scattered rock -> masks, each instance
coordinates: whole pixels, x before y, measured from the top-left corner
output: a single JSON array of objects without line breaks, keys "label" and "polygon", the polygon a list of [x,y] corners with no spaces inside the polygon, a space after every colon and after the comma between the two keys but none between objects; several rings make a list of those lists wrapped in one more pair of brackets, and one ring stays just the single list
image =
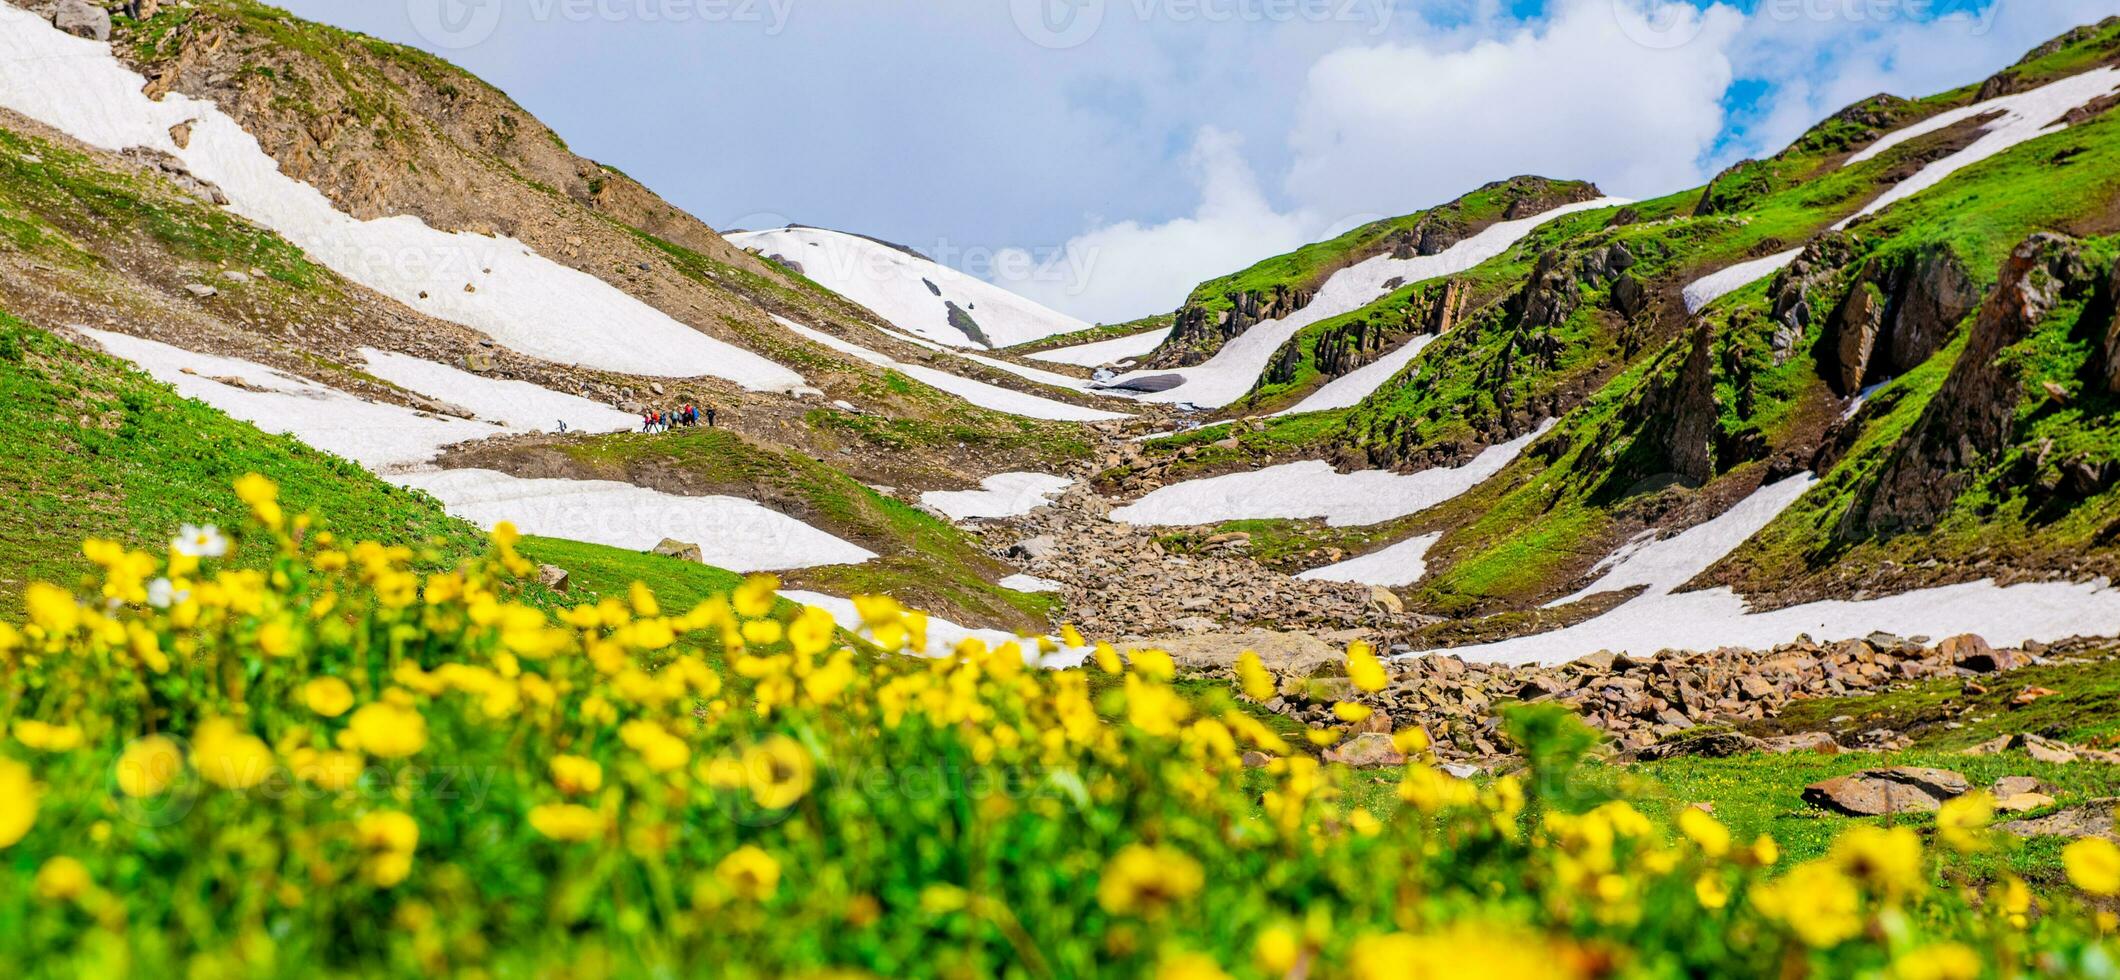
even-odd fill
[{"label": "scattered rock", "polygon": [[1732,730],[1717,730],[1659,743],[1640,750],[1638,757],[1645,760],[1658,760],[1688,756],[1706,758],[1726,758],[1764,750],[1764,744],[1760,740]]},{"label": "scattered rock", "polygon": [[1995,807],[1998,812],[2009,813],[2021,813],[2030,812],[2053,806],[2057,802],[2054,797],[2041,793],[2029,792],[1996,797]]},{"label": "scattered rock", "polygon": [[1403,602],[1398,595],[1388,588],[1376,587],[1371,590],[1370,597],[1370,604],[1392,615],[1403,615],[1406,610]]},{"label": "scattered rock", "polygon": [[1390,735],[1370,732],[1357,735],[1323,752],[1325,761],[1357,768],[1381,768],[1403,766],[1407,757],[1397,751]]},{"label": "scattered rock", "polygon": [[186,285],[184,289],[193,296],[202,299],[218,296],[218,290],[212,286],[196,283]]},{"label": "scattered rock", "polygon": [[251,276],[245,272],[234,270],[226,270],[221,273],[221,278],[228,282],[236,284],[247,284],[251,282]]},{"label": "scattered rock", "polygon": [[171,126],[168,132],[172,140],[178,148],[184,149],[188,148],[194,124],[193,120]]},{"label": "scattered rock", "polygon": [[1763,750],[1777,754],[1792,754],[1805,752],[1826,755],[1839,754],[1844,750],[1830,733],[1820,732],[1811,732],[1764,739]]},{"label": "scattered rock", "polygon": [[2043,698],[2057,695],[2062,692],[2042,687],[2028,686],[2012,699],[2014,704],[2021,706],[2029,705]]},{"label": "scattered rock", "polygon": [[112,23],[108,12],[101,7],[83,0],[63,0],[52,13],[52,24],[59,30],[75,36],[106,43],[110,38]]},{"label": "scattered rock", "polygon": [[1272,757],[1262,752],[1254,750],[1243,753],[1241,760],[1243,767],[1249,769],[1264,768],[1271,763]]},{"label": "scattered rock", "polygon": [[1801,797],[1807,803],[1844,814],[1856,816],[1876,816],[1898,813],[1932,811],[1938,809],[1943,801],[1962,795],[1970,790],[1970,783],[1963,775],[1946,770],[1920,767],[1897,767],[1892,769],[1869,770],[1819,782],[1805,788]]},{"label": "scattered rock", "polygon": [[2026,776],[2005,776],[1996,780],[1989,789],[1990,793],[1998,799],[2032,793],[2050,793],[2054,790],[2051,785],[2036,777]]},{"label": "scattered rock", "polygon": [[473,351],[464,355],[463,362],[466,371],[483,374],[494,370],[495,362],[492,355],[481,351]]},{"label": "scattered rock", "polygon": [[1042,535],[1017,542],[1008,551],[1010,557],[1033,561],[1044,558],[1051,554],[1057,546],[1055,538],[1049,535]]},{"label": "scattered rock", "polygon": [[571,580],[569,572],[557,566],[542,563],[539,567],[539,579],[542,584],[556,592],[565,593],[571,590]]},{"label": "scattered rock", "polygon": [[654,548],[652,553],[692,562],[703,562],[703,554],[701,546],[679,542],[672,539],[665,539]]},{"label": "scattered rock", "polygon": [[2019,837],[2054,836],[2074,838],[2099,837],[2120,843],[2120,833],[2115,830],[2115,811],[2120,799],[2107,798],[2093,801],[2039,818],[2009,822],[1999,826],[2000,830]]}]

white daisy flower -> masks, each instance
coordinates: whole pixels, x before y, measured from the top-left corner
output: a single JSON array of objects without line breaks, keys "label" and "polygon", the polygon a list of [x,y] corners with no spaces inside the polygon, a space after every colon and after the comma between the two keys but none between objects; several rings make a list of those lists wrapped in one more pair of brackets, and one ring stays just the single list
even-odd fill
[{"label": "white daisy flower", "polygon": [[215,525],[200,526],[184,524],[178,536],[171,542],[172,551],[194,558],[216,558],[224,556],[228,550],[228,542]]},{"label": "white daisy flower", "polygon": [[151,606],[158,609],[166,609],[176,602],[182,601],[188,598],[189,592],[177,590],[171,580],[165,577],[153,580],[149,585],[147,591],[148,601]]}]

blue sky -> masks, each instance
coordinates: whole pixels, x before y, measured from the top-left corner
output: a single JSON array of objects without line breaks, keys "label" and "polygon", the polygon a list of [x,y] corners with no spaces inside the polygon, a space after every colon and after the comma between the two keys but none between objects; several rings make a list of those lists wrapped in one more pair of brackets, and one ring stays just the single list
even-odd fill
[{"label": "blue sky", "polygon": [[1773,151],[1828,112],[1878,90],[1918,96],[1980,79],[2067,27],[2120,12],[2120,0],[1090,0],[279,0],[295,13],[436,51],[502,87],[588,155],[622,169],[720,228],[800,221],[897,240],[1079,316],[1108,321],[1171,309],[1194,282],[1375,216],[1404,213],[1518,172],[1593,179],[1610,193],[1638,198],[1691,186],[1739,157]]}]

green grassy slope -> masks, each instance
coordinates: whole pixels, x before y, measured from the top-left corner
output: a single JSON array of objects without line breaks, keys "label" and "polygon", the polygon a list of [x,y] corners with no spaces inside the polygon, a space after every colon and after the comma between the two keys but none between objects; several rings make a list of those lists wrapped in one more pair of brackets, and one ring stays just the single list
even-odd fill
[{"label": "green grassy slope", "polygon": [[0,484],[9,488],[9,506],[0,512],[0,611],[19,612],[21,591],[29,580],[69,582],[89,568],[78,548],[87,536],[115,537],[131,546],[161,550],[184,522],[240,527],[246,513],[229,489],[245,473],[259,472],[277,481],[290,512],[313,512],[324,526],[346,536],[405,542],[432,542],[436,559],[445,561],[483,547],[483,534],[445,515],[432,498],[385,484],[351,462],[310,449],[290,438],[267,435],[175,392],[111,359],[0,313],[0,459]]}]

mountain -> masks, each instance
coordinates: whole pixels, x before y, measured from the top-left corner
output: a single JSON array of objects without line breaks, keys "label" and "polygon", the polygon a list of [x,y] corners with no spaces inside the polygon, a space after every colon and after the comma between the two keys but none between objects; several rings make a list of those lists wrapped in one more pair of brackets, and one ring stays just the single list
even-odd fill
[{"label": "mountain", "polygon": [[[2072,31],[1986,82],[1917,100],[1878,95],[1834,115],[1780,153],[1651,201],[1616,201],[1585,181],[1520,175],[1200,283],[1180,309],[1138,323],[1090,327],[882,240],[803,226],[720,234],[609,167],[579,157],[511,98],[440,60],[241,0],[211,0],[114,21],[110,44],[58,31],[43,4],[0,6],[0,304],[26,323],[127,357],[215,410],[344,456],[462,518],[636,553],[662,546],[733,570],[771,569],[823,595],[887,591],[972,627],[1052,629],[1055,614],[1114,635],[1211,636],[1254,627],[1553,661],[1603,646],[1774,644],[1801,632],[1860,635],[1913,616],[2022,641],[2107,629],[2115,497],[2106,340],[2115,209],[2111,132],[2120,23]],[[717,430],[639,433],[636,419],[691,403],[716,407]],[[2043,595],[2077,610],[2005,621],[1996,609]],[[1659,637],[1629,625],[1677,614],[1705,625]],[[1802,630],[1820,600],[1855,600]]]},{"label": "mountain", "polygon": [[931,341],[957,347],[995,348],[1018,345],[1086,329],[1089,325],[928,259],[910,249],[851,234],[820,229],[792,226],[783,229],[732,233],[727,240],[739,247],[754,251],[878,314],[898,329]]}]

